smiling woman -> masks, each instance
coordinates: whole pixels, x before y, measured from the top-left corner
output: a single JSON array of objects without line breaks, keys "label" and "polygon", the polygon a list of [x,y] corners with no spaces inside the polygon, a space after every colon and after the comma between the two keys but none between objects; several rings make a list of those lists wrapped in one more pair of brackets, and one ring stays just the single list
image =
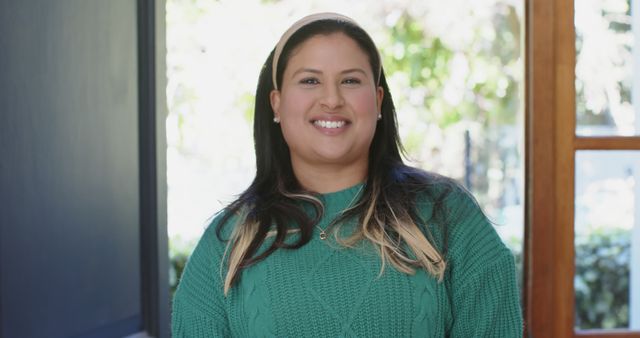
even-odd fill
[{"label": "smiling woman", "polygon": [[199,242],[186,267],[173,303],[173,333],[174,337],[247,336],[335,336],[519,337],[522,329],[513,258],[473,198],[453,180],[403,164],[393,100],[388,88],[377,49],[368,34],[350,18],[332,12],[308,16],[295,23],[283,36],[266,61],[259,78],[255,106],[254,131],[257,172],[253,184],[215,218]]}]

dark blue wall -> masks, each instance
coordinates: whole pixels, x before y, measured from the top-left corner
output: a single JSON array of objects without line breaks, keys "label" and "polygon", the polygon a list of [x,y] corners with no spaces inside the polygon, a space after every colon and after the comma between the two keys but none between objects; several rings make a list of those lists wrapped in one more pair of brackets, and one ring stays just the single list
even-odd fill
[{"label": "dark blue wall", "polygon": [[55,1],[22,1],[0,0],[0,321],[2,337],[118,337],[143,330],[141,267],[141,230],[139,88],[137,2],[129,0]]}]

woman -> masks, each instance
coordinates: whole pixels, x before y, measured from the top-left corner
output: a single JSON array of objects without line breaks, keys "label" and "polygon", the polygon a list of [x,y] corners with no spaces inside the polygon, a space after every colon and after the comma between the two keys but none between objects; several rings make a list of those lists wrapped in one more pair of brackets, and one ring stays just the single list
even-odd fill
[{"label": "woman", "polygon": [[257,165],[256,177],[250,187],[214,219],[199,242],[186,267],[174,299],[172,332],[175,337],[258,336],[298,337],[520,337],[522,328],[513,258],[471,196],[451,180],[403,165],[394,107],[376,47],[370,37],[352,19],[330,12],[303,17],[284,34],[262,68],[256,94],[254,134]]}]

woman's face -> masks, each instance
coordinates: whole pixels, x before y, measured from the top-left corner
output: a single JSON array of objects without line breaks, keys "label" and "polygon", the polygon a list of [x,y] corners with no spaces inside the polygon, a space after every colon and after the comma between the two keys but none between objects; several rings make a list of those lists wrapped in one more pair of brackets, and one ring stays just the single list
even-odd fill
[{"label": "woman's face", "polygon": [[330,35],[317,35],[310,38],[293,50],[285,69],[280,90],[271,92],[271,104],[275,114],[280,120],[281,130],[289,148],[294,169],[321,165],[344,166],[357,165],[366,168],[369,148],[374,135],[383,95],[383,88],[377,87],[368,58],[356,42],[343,33],[334,33]]}]

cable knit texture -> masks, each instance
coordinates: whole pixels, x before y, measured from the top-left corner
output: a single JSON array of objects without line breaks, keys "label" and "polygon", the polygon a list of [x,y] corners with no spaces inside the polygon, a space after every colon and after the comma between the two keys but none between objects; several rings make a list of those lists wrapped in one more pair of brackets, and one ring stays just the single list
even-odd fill
[{"label": "cable knit texture", "polygon": [[[513,257],[482,212],[466,192],[456,188],[444,201],[449,214],[447,268],[444,281],[439,282],[423,270],[409,276],[388,265],[380,278],[380,257],[369,242],[363,242],[355,248],[342,248],[331,235],[327,240],[319,240],[319,229],[308,244],[298,250],[278,250],[266,259],[243,271],[239,282],[224,297],[220,263],[226,244],[217,238],[215,230],[219,216],[208,227],[188,262],[173,301],[172,337],[522,337],[522,323]],[[321,195],[326,211],[319,225],[322,229],[356,198],[362,188],[360,184],[342,191]],[[426,221],[437,246],[442,246],[443,235],[436,224]],[[432,205],[428,202],[418,203],[421,216],[426,220],[430,219]],[[346,223],[341,230],[348,234],[355,223]],[[231,227],[230,223],[223,232],[227,239]],[[269,238],[262,249],[271,243]]]}]

